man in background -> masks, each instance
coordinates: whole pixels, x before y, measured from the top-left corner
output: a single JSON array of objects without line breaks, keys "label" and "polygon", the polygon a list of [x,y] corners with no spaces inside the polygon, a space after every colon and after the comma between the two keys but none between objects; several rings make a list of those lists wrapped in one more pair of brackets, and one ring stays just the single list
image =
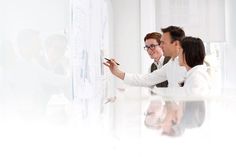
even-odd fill
[{"label": "man in background", "polygon": [[[152,72],[158,69],[159,69],[170,60],[171,57],[165,56],[164,58],[163,53],[163,52],[160,46],[161,40],[160,42],[161,37],[161,34],[157,32],[151,32],[153,33],[148,33],[144,38],[145,46],[144,48],[147,52],[151,59],[155,60],[154,61],[151,65],[150,70],[150,72]],[[159,83],[155,85],[157,87],[168,87],[168,82],[166,79],[166,81]],[[150,87],[152,88],[155,86]],[[151,93],[153,94],[152,91]]]}]

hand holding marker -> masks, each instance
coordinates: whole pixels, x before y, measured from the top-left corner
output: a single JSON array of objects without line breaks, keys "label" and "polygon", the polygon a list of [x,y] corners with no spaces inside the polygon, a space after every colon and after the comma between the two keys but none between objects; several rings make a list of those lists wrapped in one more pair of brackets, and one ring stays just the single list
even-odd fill
[{"label": "hand holding marker", "polygon": [[[105,58],[103,59],[106,59],[107,61],[111,61],[111,59]],[[117,65],[121,65],[119,63],[115,62]]]}]

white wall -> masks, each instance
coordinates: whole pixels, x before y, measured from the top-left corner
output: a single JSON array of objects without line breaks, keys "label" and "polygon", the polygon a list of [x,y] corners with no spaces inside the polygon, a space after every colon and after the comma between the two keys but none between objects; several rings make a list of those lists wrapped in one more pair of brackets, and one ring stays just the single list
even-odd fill
[{"label": "white wall", "polygon": [[140,40],[140,10],[139,1],[137,0],[112,0],[113,9],[114,13],[113,15],[114,23],[114,48],[116,58],[121,62],[121,66],[122,68],[131,72],[140,72]]},{"label": "white wall", "polygon": [[227,88],[236,88],[236,72],[235,67],[236,49],[236,20],[235,16],[236,12],[236,1],[232,0],[226,0],[226,52],[224,56],[224,71],[225,73],[223,79],[224,77],[224,87]]},{"label": "white wall", "polygon": [[[0,77],[4,83],[4,87],[1,86],[1,90],[4,90],[4,103],[14,105],[16,110],[23,110],[21,105],[29,105],[27,109],[41,112],[46,110],[46,105],[53,94],[63,94],[66,85],[68,88],[70,84],[69,80],[65,79],[65,75],[59,75],[54,71],[53,66],[57,64],[64,66],[64,61],[67,62],[69,58],[61,58],[56,56],[58,51],[65,50],[66,45],[65,41],[67,36],[69,17],[69,0],[4,0],[6,1],[0,0],[0,14],[1,19],[0,24],[0,58],[1,62],[0,66],[3,70],[2,75],[0,73]],[[56,40],[60,40],[56,47],[47,47],[47,43],[53,42]],[[52,57],[53,63],[48,60],[49,48],[51,53],[54,49],[55,55]],[[21,55],[27,52],[26,56]],[[54,36],[51,38],[47,38],[52,35]],[[62,59],[61,61],[59,64],[59,58]],[[21,50],[23,46],[25,50]],[[45,103],[40,105],[40,103]]]},{"label": "white wall", "polygon": [[[140,35],[140,4],[139,0],[112,0],[113,11],[114,39],[114,56],[121,65],[120,66],[121,69],[127,72],[138,73],[141,71],[140,45],[140,41],[142,38]],[[117,87],[123,87],[123,83],[117,79],[116,78],[117,83]],[[135,88],[134,91],[130,92],[130,95],[137,95],[136,92],[141,92]]]},{"label": "white wall", "polygon": [[62,31],[64,30],[69,19],[69,0],[14,0],[10,0],[6,1],[1,1],[1,7],[5,8],[4,13],[4,18],[0,20],[5,26],[5,30],[4,30],[7,34],[8,37],[10,37],[14,38],[18,30],[27,28],[36,29],[42,31],[42,33],[51,33],[55,32]]}]

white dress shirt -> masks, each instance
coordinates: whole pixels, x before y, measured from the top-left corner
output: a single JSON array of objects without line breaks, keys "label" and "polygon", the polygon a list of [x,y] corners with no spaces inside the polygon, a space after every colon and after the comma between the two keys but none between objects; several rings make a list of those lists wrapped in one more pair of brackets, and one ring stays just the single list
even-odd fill
[{"label": "white dress shirt", "polygon": [[178,57],[174,58],[176,59],[170,59],[168,63],[167,63],[161,68],[156,70],[151,73],[142,75],[138,74],[135,74],[125,73],[124,82],[130,85],[139,86],[149,87],[153,85],[155,85],[161,82],[168,80],[168,87],[179,87],[179,85],[178,83],[184,80],[184,76],[186,75],[186,69],[183,67],[179,66]]},{"label": "white dress shirt", "polygon": [[[163,56],[161,56],[158,62],[156,61],[152,62],[156,65],[157,69],[160,69],[163,65],[163,64],[165,57]],[[150,66],[149,72],[151,72],[151,68]]]}]

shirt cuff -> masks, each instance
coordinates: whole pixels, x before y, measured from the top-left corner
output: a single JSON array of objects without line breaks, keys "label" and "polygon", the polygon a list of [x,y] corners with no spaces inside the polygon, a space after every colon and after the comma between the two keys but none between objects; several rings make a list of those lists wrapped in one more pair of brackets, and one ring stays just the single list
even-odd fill
[{"label": "shirt cuff", "polygon": [[129,84],[133,82],[132,76],[133,75],[129,73],[125,73],[124,79],[124,83]]}]

